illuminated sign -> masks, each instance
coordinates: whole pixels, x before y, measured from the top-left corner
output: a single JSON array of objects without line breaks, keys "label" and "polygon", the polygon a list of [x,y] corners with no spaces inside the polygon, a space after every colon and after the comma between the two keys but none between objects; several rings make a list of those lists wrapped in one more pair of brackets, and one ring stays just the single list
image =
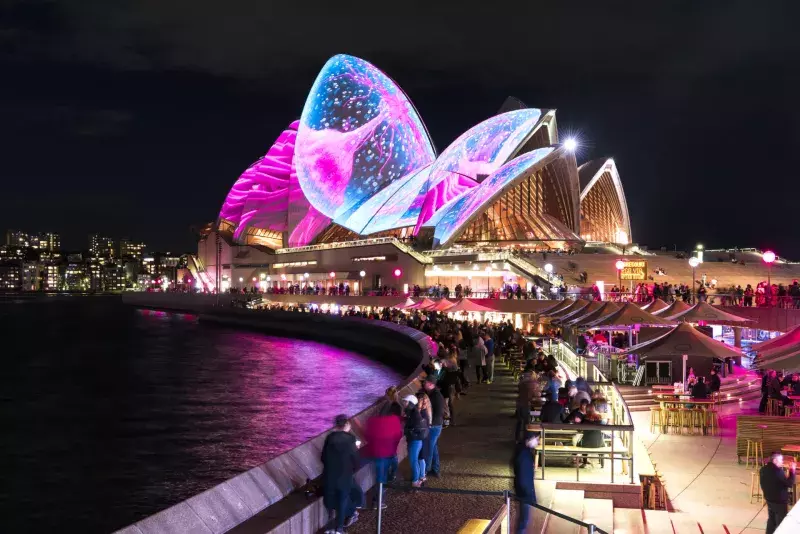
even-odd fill
[{"label": "illuminated sign", "polygon": [[397,255],[383,255],[381,256],[352,257],[352,261],[357,262],[377,262],[390,260],[392,261],[397,260]]},{"label": "illuminated sign", "polygon": [[620,278],[623,280],[647,280],[647,262],[643,260],[623,260],[624,267],[620,270]]}]

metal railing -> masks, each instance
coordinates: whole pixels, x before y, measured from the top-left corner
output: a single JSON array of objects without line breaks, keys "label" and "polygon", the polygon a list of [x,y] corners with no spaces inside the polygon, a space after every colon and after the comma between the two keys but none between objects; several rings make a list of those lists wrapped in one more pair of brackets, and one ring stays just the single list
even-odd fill
[{"label": "metal railing", "polygon": [[[379,483],[377,490],[378,501],[377,506],[377,533],[381,534],[382,528],[382,511],[384,488],[407,492],[411,491],[415,492],[481,496],[494,496],[501,497],[505,500],[483,531],[483,534],[495,534],[502,531],[508,534],[511,532],[510,516],[511,504],[511,499],[519,500],[517,496],[508,490],[500,491],[487,491],[452,489],[446,488],[412,487]],[[589,534],[611,534],[594,525],[561,513],[534,502],[531,506],[546,513],[582,527],[586,528]]]},{"label": "metal railing", "polygon": [[427,264],[433,263],[431,258],[416,251],[411,247],[394,237],[380,237],[360,240],[338,242],[289,248],[276,249],[274,254],[283,254],[338,249],[367,246],[385,244],[389,244],[393,245],[402,251],[417,259],[420,263]]}]

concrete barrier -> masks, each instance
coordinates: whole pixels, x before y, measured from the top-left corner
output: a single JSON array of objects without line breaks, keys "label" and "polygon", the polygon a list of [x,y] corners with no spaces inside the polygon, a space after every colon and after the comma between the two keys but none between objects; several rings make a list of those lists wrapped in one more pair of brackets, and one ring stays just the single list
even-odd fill
[{"label": "concrete barrier", "polygon": [[[270,515],[271,506],[283,501],[305,485],[308,479],[317,479],[322,473],[321,452],[328,430],[293,449],[167,509],[118,531],[125,534],[178,533],[224,533],[259,514],[267,526],[263,531],[287,534],[314,532],[323,527],[329,517],[319,497],[293,507],[284,507]],[[315,340],[357,351],[395,366],[410,375],[398,387],[403,395],[419,389],[418,377],[424,364],[435,354],[436,346],[429,337],[414,329],[382,321],[292,312],[263,312],[215,307],[210,304],[216,296],[160,293],[139,293],[123,299],[125,303],[146,307],[200,313],[202,321],[263,331],[269,333]],[[359,470],[355,478],[365,492],[375,484],[374,469],[370,463]],[[352,417],[362,425],[379,409],[376,403]],[[397,450],[402,461],[406,448],[404,439]]]}]

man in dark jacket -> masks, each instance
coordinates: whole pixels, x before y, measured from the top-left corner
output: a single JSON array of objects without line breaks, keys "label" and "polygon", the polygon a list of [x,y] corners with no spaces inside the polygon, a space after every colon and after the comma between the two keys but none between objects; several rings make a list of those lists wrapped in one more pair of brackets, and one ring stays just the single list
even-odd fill
[{"label": "man in dark jacket", "polygon": [[702,376],[698,378],[698,382],[693,386],[692,385],[691,394],[692,398],[699,399],[708,399],[708,389],[705,383],[705,377]]},{"label": "man in dark jacket", "polygon": [[711,374],[709,386],[709,392],[712,393],[719,392],[721,387],[721,381],[715,369],[712,368],[710,372]]},{"label": "man in dark jacket", "polygon": [[768,398],[768,386],[772,370],[767,370],[762,377],[761,390],[762,396],[759,407],[759,413],[765,413]]},{"label": "man in dark jacket", "polygon": [[538,437],[532,433],[526,433],[524,441],[517,441],[512,460],[514,475],[514,485],[516,496],[520,503],[520,511],[517,532],[522,533],[526,532],[532,509],[532,505],[536,504],[536,499],[534,485],[534,464],[533,449],[538,445],[539,441]]},{"label": "man in dark jacket", "polygon": [[564,412],[564,408],[557,400],[552,398],[552,396],[548,395],[547,400],[541,409],[540,418],[541,422],[546,423],[556,423],[560,424],[563,423]]},{"label": "man in dark jacket", "polygon": [[432,417],[428,437],[426,464],[427,474],[437,478],[439,477],[440,464],[438,446],[438,439],[442,432],[444,407],[445,400],[441,392],[436,386],[436,382],[431,380],[426,380],[424,387],[431,403],[432,413]]},{"label": "man in dark jacket", "polygon": [[351,499],[351,492],[356,485],[354,475],[359,466],[359,455],[355,436],[350,433],[350,425],[345,414],[341,414],[335,417],[335,428],[326,438],[323,448],[321,458],[323,465],[322,481],[323,485],[323,502],[329,513],[335,511],[336,516],[335,521],[336,529],[328,532],[343,532],[347,519],[347,526],[353,524],[358,516],[355,505]]},{"label": "man in dark jacket", "polygon": [[783,462],[783,455],[777,451],[771,454],[770,462],[760,469],[760,484],[768,510],[768,520],[766,528],[766,534],[773,534],[787,514],[788,494],[788,489],[794,485],[796,474],[796,465],[793,461],[789,467],[789,477],[784,473]]}]

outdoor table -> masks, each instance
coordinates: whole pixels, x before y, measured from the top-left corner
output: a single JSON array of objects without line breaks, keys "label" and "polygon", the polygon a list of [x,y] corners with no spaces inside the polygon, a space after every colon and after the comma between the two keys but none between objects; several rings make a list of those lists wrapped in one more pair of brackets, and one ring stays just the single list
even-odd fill
[{"label": "outdoor table", "polygon": [[781,453],[785,455],[790,456],[797,458],[800,454],[800,445],[789,444],[781,447]]},{"label": "outdoor table", "polygon": [[[660,395],[656,397],[659,402],[662,413],[666,410],[668,406],[674,406],[678,405],[683,406],[691,404],[692,405],[700,405],[705,411],[708,406],[712,406],[716,404],[716,401],[709,399],[695,399],[677,395]],[[703,434],[707,433],[708,429],[705,424],[703,427]]]}]

